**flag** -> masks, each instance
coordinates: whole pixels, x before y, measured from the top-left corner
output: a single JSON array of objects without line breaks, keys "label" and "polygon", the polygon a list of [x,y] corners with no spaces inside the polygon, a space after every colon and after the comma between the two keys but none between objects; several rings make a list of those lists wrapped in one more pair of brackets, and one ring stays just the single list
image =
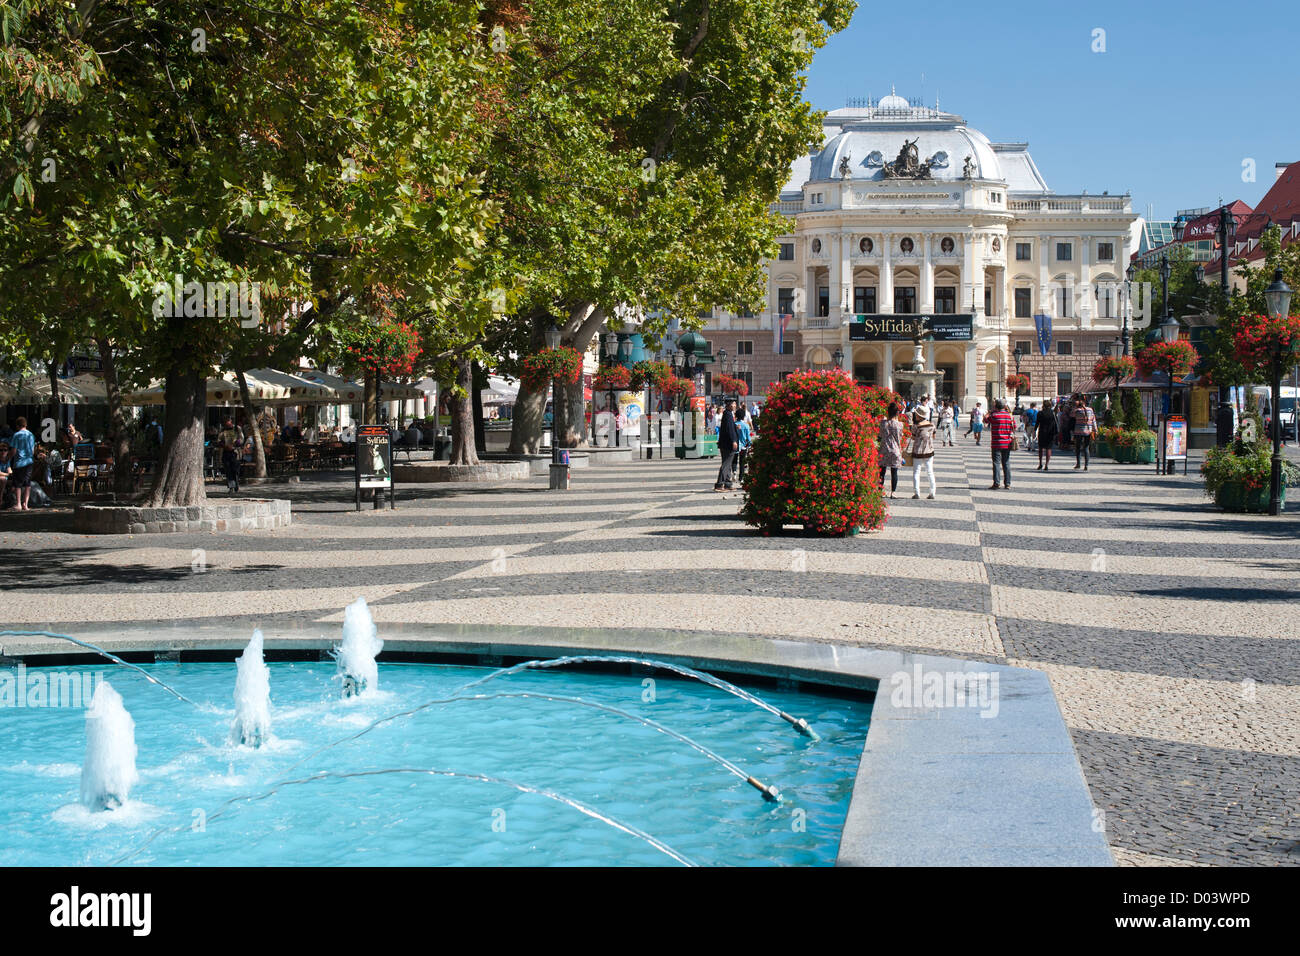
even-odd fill
[{"label": "flag", "polygon": [[1040,355],[1047,356],[1052,339],[1051,316],[1044,314],[1039,314],[1034,317],[1035,324],[1037,332],[1037,338]]},{"label": "flag", "polygon": [[785,331],[793,316],[787,312],[779,315],[773,325],[773,350],[777,355],[782,353]]}]

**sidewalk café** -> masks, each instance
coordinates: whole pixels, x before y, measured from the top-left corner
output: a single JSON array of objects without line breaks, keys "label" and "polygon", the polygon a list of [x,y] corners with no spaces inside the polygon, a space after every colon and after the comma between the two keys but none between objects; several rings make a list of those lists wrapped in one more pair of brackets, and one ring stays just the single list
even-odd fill
[{"label": "sidewalk caf\u00e9", "polygon": [[[0,380],[0,404],[6,406],[0,436],[18,415],[26,417],[39,442],[36,476],[45,494],[93,494],[110,489],[115,471],[114,452],[110,443],[107,390],[99,375],[85,374],[57,380],[57,412],[51,412],[53,388],[48,376],[30,375]],[[252,404],[260,411],[255,419],[263,440],[269,475],[307,470],[350,468],[353,460],[351,417],[364,400],[364,386],[313,368],[292,374],[273,369],[253,369],[244,375]],[[246,424],[238,379],[234,373],[223,373],[206,381],[207,424],[205,439],[205,476],[216,481],[222,478],[218,436],[227,421],[239,426],[240,454],[246,472],[251,470],[256,451]],[[160,380],[122,393],[123,408],[141,410],[130,415],[131,467],[136,491],[156,466],[166,389]],[[380,400],[397,403],[399,417],[411,401],[417,413],[427,400],[428,387],[385,382],[380,385]],[[442,440],[431,427],[408,450],[426,449],[436,451]]]}]

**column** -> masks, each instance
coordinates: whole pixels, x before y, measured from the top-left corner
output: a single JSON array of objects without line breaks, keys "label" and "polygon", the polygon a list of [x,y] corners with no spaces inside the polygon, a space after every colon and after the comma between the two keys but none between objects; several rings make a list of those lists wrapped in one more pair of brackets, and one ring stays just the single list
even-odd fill
[{"label": "column", "polygon": [[851,258],[852,250],[852,234],[843,230],[838,236],[839,244],[840,286],[832,293],[837,295],[840,306],[840,317],[842,321],[852,314],[853,304],[852,294],[853,276],[853,267]]},{"label": "column", "polygon": [[823,248],[827,255],[829,263],[828,274],[829,297],[830,297],[828,314],[832,327],[840,322],[840,289],[842,272],[841,257],[841,236],[837,233],[831,233],[823,238]]},{"label": "column", "polygon": [[1080,291],[1078,309],[1080,328],[1091,328],[1093,324],[1092,319],[1097,302],[1092,286],[1090,260],[1093,243],[1093,236],[1085,235],[1082,239],[1082,246],[1080,258]]},{"label": "column", "polygon": [[1039,235],[1039,287],[1035,308],[1031,310],[1033,314],[1042,314],[1053,315],[1049,285],[1050,278],[1049,265],[1049,257],[1052,253],[1050,236]]},{"label": "column", "polygon": [[924,233],[922,237],[923,249],[923,256],[920,273],[920,288],[918,292],[918,304],[919,312],[925,314],[934,313],[934,278],[932,256],[932,233]]},{"label": "column", "polygon": [[882,262],[880,267],[879,294],[878,308],[881,313],[893,314],[893,301],[894,291],[892,265],[892,233],[887,232],[882,235]]},{"label": "column", "polygon": [[[970,303],[974,288],[975,264],[975,234],[967,233],[962,237],[963,243],[963,261],[961,281],[959,295],[958,312],[962,311]],[[976,307],[982,309],[982,303]]]},{"label": "column", "polygon": [[842,353],[841,368],[847,370],[852,379],[854,362],[853,353],[853,347],[849,337],[849,328],[847,322],[843,322],[840,327],[840,348]]},{"label": "column", "polygon": [[973,406],[975,401],[979,399],[977,364],[977,351],[976,342],[972,341],[966,347],[963,375],[963,394],[961,404],[964,411],[968,413]]},{"label": "column", "polygon": [[884,372],[883,381],[886,388],[894,389],[894,384],[893,373],[894,369],[893,346],[893,342],[884,342],[883,355]]},{"label": "column", "polygon": [[[925,343],[925,369],[932,372],[936,369],[935,362],[936,346],[934,342]],[[933,402],[936,397],[936,379],[931,379],[928,386],[928,392]]]}]

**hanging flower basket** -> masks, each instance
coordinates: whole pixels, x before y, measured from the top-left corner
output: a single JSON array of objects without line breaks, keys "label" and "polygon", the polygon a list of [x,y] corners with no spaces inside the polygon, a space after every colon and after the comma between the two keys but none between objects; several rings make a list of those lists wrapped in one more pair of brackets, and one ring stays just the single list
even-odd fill
[{"label": "hanging flower basket", "polygon": [[789,524],[799,524],[812,533],[843,535],[882,526],[887,517],[878,477],[877,420],[869,415],[860,390],[842,370],[809,372],[795,372],[768,391],[760,429],[750,452],[752,466],[744,479],[745,503],[740,513],[746,522],[769,534]]},{"label": "hanging flower basket", "polygon": [[668,363],[650,360],[644,360],[634,363],[631,370],[632,380],[632,387],[637,388],[647,387],[662,391],[666,383],[674,376]]},{"label": "hanging flower basket", "polygon": [[421,354],[419,333],[411,324],[391,320],[383,320],[376,322],[363,322],[341,328],[333,336],[342,365],[351,372],[364,370],[375,371],[384,376],[402,376],[411,374]]},{"label": "hanging flower basket", "polygon": [[1110,356],[1099,360],[1093,365],[1092,376],[1094,381],[1099,382],[1112,378],[1118,382],[1134,375],[1137,369],[1136,363],[1131,356]]},{"label": "hanging flower basket", "polygon": [[593,388],[600,391],[619,390],[629,389],[632,383],[632,371],[625,367],[620,365],[604,365],[599,368],[593,379]]},{"label": "hanging flower basket", "polygon": [[1135,361],[1136,365],[1143,375],[1149,376],[1156,371],[1164,372],[1172,377],[1184,376],[1192,370],[1198,359],[1198,355],[1194,347],[1187,341],[1178,340],[1173,342],[1157,342],[1144,347],[1136,352]]},{"label": "hanging flower basket", "polygon": [[520,361],[520,380],[531,389],[544,388],[553,378],[563,384],[576,384],[581,376],[583,361],[582,355],[575,349],[568,347],[563,347],[556,349],[544,349],[526,356]]},{"label": "hanging flower basket", "polygon": [[680,405],[695,395],[695,388],[693,380],[684,378],[672,378],[661,387],[662,394],[669,399],[676,405]]},{"label": "hanging flower basket", "polygon": [[1024,374],[1013,374],[1007,375],[1006,382],[1006,388],[1015,394],[1028,393],[1030,389],[1030,379],[1028,375]]},{"label": "hanging flower basket", "polygon": [[731,395],[744,396],[748,394],[748,386],[743,379],[725,374],[719,374],[713,378],[713,384],[725,395]]},{"label": "hanging flower basket", "polygon": [[1293,354],[1300,343],[1300,315],[1289,315],[1281,318],[1256,314],[1241,317],[1235,327],[1233,337],[1234,351],[1239,362],[1249,372],[1267,370],[1275,352],[1281,355],[1283,365],[1289,365]]}]

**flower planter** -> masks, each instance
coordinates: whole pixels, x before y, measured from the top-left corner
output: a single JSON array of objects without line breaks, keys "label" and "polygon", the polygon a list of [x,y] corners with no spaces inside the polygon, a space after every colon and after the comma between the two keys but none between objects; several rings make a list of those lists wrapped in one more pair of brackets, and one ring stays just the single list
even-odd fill
[{"label": "flower planter", "polygon": [[1091,454],[1093,458],[1104,458],[1113,457],[1112,452],[1107,442],[1103,440],[1097,440],[1094,444]]},{"label": "flower planter", "polygon": [[1122,445],[1117,445],[1111,451],[1113,459],[1118,463],[1128,464],[1137,462],[1135,447],[1130,445],[1126,446]]},{"label": "flower planter", "polygon": [[[1236,512],[1267,513],[1270,500],[1270,489],[1267,482],[1255,489],[1248,489],[1242,482],[1227,482],[1219,490],[1214,499],[1217,505],[1227,511]],[[1281,490],[1281,500],[1284,506],[1286,489],[1285,484]]]},{"label": "flower planter", "polygon": [[1134,462],[1142,464],[1153,464],[1156,459],[1156,450],[1153,444],[1134,448],[1135,457]]}]

